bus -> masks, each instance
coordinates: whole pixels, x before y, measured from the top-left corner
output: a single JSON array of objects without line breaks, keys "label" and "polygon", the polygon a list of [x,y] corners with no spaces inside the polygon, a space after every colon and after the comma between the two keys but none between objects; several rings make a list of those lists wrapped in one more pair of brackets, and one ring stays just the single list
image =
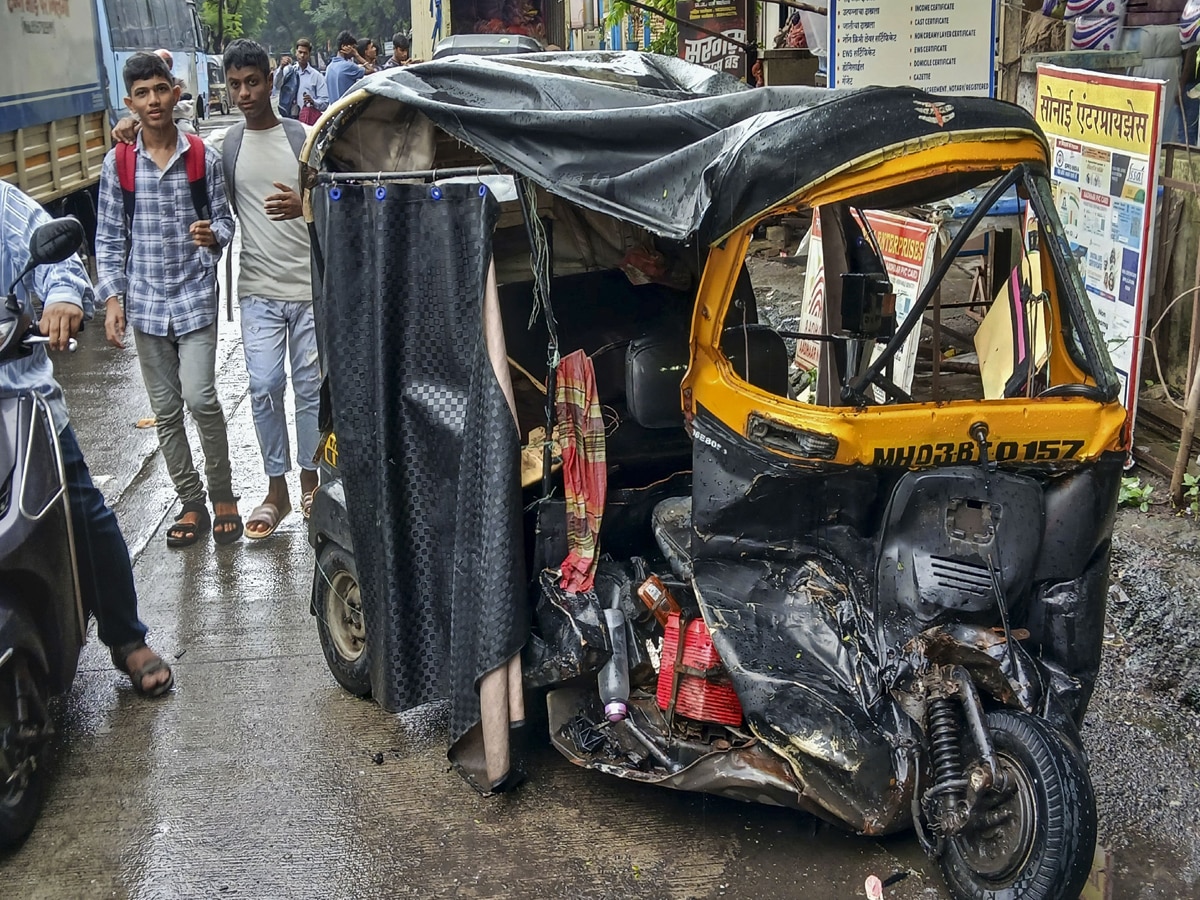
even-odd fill
[{"label": "bus", "polygon": [[191,96],[193,125],[206,113],[209,89],[204,30],[200,22],[194,0],[96,0],[99,33],[105,68],[108,74],[109,103],[115,117],[125,113],[124,99],[125,93],[122,72],[125,61],[135,52],[167,49],[173,56],[173,74],[184,82],[183,94]]}]

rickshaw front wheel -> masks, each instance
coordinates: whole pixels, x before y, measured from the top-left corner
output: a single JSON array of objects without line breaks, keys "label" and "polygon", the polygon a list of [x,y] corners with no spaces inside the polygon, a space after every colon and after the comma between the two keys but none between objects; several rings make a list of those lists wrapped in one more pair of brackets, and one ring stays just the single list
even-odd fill
[{"label": "rickshaw front wheel", "polygon": [[999,763],[1007,777],[1007,791],[994,794],[963,832],[948,839],[939,864],[954,897],[973,900],[1076,900],[1088,876],[1093,860],[1097,829],[1096,807],[1093,791],[1084,763],[1053,728],[1040,718],[1008,709],[988,712],[987,721]]},{"label": "rickshaw front wheel", "polygon": [[358,697],[369,697],[371,693],[366,640],[367,636],[361,601],[358,575],[353,553],[334,543],[326,542],[317,556],[316,588],[314,607],[321,646],[328,666],[335,680],[348,692]]}]

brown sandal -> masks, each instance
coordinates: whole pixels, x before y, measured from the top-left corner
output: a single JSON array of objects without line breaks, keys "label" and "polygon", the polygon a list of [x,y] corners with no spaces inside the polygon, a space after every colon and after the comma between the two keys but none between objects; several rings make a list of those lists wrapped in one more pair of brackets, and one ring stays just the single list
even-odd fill
[{"label": "brown sandal", "polygon": [[[160,696],[171,690],[174,684],[173,672],[163,658],[156,653],[154,658],[135,671],[131,671],[127,664],[129,657],[140,649],[149,649],[145,641],[140,640],[111,649],[111,658],[116,669],[128,675],[135,691],[142,696],[151,698]],[[148,676],[163,670],[167,671],[169,677],[166,681],[149,688],[143,688],[144,681]]]}]

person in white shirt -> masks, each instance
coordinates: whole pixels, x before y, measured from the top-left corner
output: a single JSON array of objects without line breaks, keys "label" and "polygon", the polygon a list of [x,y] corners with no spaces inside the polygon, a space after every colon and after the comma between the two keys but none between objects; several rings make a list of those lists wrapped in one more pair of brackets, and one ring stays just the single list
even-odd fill
[{"label": "person in white shirt", "polygon": [[302,38],[296,42],[296,62],[294,68],[299,78],[295,117],[306,124],[314,124],[319,116],[328,107],[328,96],[325,77],[311,62],[312,46],[308,39]]}]

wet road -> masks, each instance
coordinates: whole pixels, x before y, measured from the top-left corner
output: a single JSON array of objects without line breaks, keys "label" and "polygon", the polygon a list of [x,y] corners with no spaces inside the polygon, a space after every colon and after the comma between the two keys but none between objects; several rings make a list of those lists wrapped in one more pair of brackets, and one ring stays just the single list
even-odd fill
[{"label": "wet road", "polygon": [[[84,651],[79,678],[59,709],[54,775],[42,821],[24,847],[3,862],[0,896],[28,898],[343,898],[418,897],[511,898],[855,898],[869,874],[913,873],[887,890],[887,898],[944,898],[940,878],[911,838],[873,841],[847,836],[796,813],[634,785],[574,768],[533,733],[524,758],[529,780],[512,795],[481,799],[450,770],[445,757],[445,710],[434,706],[396,717],[340,691],[326,670],[307,605],[313,563],[299,516],[290,516],[272,540],[218,548],[209,540],[185,551],[167,551],[164,540],[173,497],[152,430],[140,431],[132,423],[148,414],[134,352],[106,349],[101,327],[90,327],[78,355],[58,361],[75,425],[94,474],[117,511],[135,556],[142,612],[156,646],[176,667],[177,690],[159,701],[139,700],[94,639]],[[1168,734],[1155,715],[1181,726],[1173,711],[1146,706],[1129,688],[1114,663],[1087,733],[1103,813],[1117,822],[1113,897],[1195,897],[1195,731]],[[247,512],[264,489],[236,324],[221,321],[220,391],[230,423],[235,481]],[[1167,795],[1154,786],[1185,783]]]},{"label": "wet road", "polygon": [[[526,765],[531,779],[512,796],[482,799],[449,769],[445,756],[445,710],[435,706],[397,717],[341,692],[326,670],[307,603],[313,563],[299,516],[292,515],[270,541],[169,551],[164,543],[172,496],[153,432],[133,427],[146,412],[134,352],[106,349],[99,328],[88,328],[78,354],[58,363],[77,431],[93,472],[114,504],[134,551],[143,618],[152,629],[151,641],[176,667],[177,690],[157,703],[138,699],[95,640],[86,648],[75,687],[62,705],[55,775],[42,821],[28,843],[4,864],[5,896],[170,898],[533,897],[858,897],[865,876],[925,868],[912,841],[873,842],[847,837],[796,814],[635,786],[573,768],[540,738],[532,738]],[[230,422],[236,484],[248,502],[263,490],[237,327],[222,321],[219,355],[221,394]],[[909,877],[889,897],[941,897],[936,879]]]}]

